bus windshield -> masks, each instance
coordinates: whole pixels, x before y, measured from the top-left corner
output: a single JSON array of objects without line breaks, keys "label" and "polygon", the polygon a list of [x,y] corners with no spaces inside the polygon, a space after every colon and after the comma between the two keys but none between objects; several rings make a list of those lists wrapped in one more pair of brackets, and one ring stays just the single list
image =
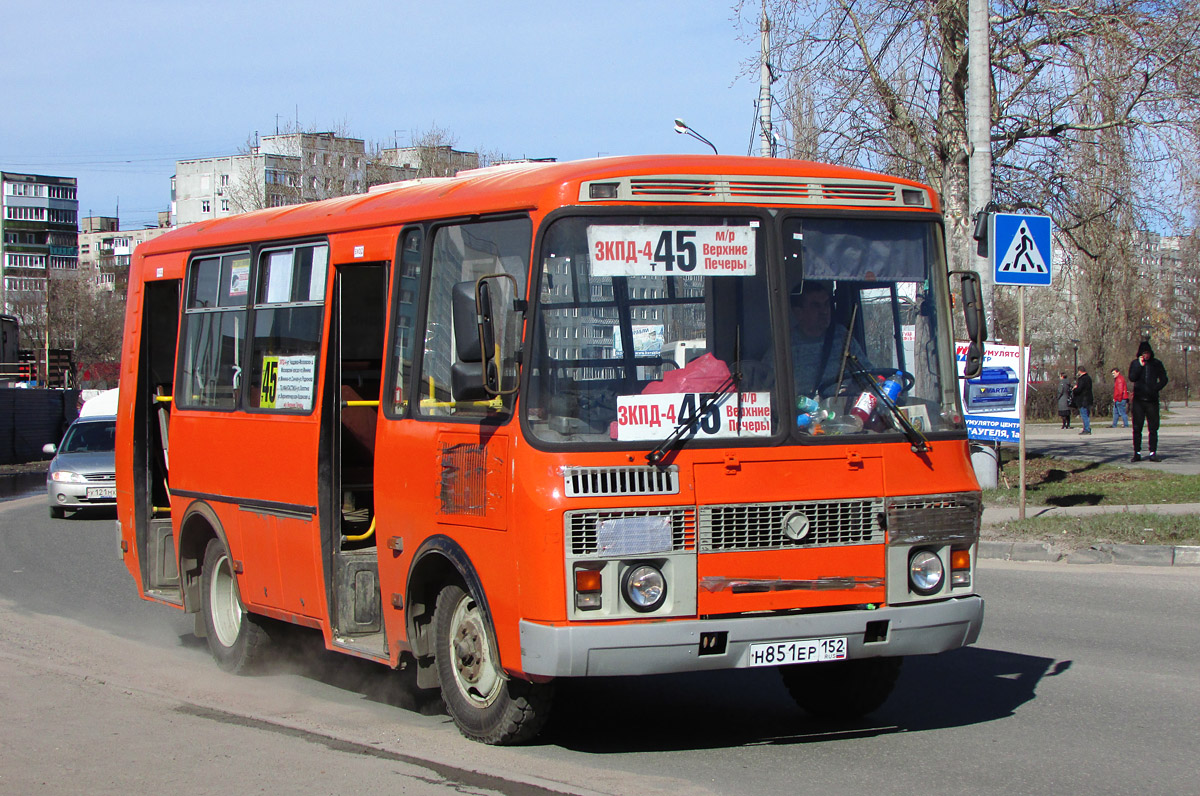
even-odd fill
[{"label": "bus windshield", "polygon": [[526,416],[536,437],[548,442],[658,442],[672,433],[678,424],[700,419],[691,433],[703,438],[770,437],[781,420],[774,393],[774,356],[765,262],[766,236],[761,219],[749,216],[608,216],[563,218],[551,223],[544,240],[531,384]]},{"label": "bus windshield", "polygon": [[[649,448],[674,434],[689,442],[752,443],[785,432],[801,437],[895,433],[902,422],[877,393],[889,379],[901,386],[891,401],[922,433],[961,428],[954,395],[953,360],[940,281],[930,275],[944,272],[935,225],[926,221],[888,221],[875,219],[789,218],[780,224],[784,245],[775,264],[767,256],[772,220],[753,216],[623,216],[569,216],[553,221],[544,237],[525,419],[534,436],[545,443],[644,444]],[[786,318],[769,297],[772,279],[787,290]],[[855,407],[863,392],[872,396],[863,407]]]}]

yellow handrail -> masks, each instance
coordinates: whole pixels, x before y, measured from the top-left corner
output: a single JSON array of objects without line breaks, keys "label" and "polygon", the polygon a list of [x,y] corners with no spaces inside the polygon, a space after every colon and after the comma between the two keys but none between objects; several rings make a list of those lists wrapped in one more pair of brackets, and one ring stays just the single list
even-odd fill
[{"label": "yellow handrail", "polygon": [[374,534],[376,525],[375,517],[372,518],[369,528],[364,533],[356,535],[349,535],[344,537],[345,540],[355,542],[364,540],[369,538]]}]

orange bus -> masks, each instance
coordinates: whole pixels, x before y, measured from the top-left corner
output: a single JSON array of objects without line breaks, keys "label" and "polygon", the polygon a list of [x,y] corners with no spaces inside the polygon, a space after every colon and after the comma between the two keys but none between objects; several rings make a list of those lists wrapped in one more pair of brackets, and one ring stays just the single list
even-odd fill
[{"label": "orange bus", "polygon": [[[395,667],[415,667],[419,687],[440,687],[447,711],[466,736],[489,743],[513,743],[535,736],[551,710],[555,679],[767,666],[776,667],[799,706],[821,716],[855,716],[879,707],[894,686],[902,656],[955,649],[977,639],[984,609],[973,576],[981,508],[956,384],[951,291],[938,198],[931,188],[902,179],[807,162],[722,156],[646,156],[504,166],[380,187],[369,193],[189,225],[138,246],[131,266],[116,451],[120,552],[143,597],[190,613],[223,670],[254,667],[284,622],[319,629],[328,648]],[[977,277],[961,276],[973,371],[984,337]]]}]

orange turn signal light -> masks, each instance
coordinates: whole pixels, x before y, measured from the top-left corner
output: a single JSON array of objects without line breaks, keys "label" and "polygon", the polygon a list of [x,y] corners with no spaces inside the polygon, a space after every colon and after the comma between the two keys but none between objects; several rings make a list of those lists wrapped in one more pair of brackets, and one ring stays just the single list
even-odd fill
[{"label": "orange turn signal light", "polygon": [[575,586],[576,592],[586,593],[593,592],[598,592],[602,590],[602,575],[601,570],[595,569],[575,569]]},{"label": "orange turn signal light", "polygon": [[961,550],[953,550],[951,556],[951,570],[961,570],[970,569],[971,566],[970,551],[966,549]]}]

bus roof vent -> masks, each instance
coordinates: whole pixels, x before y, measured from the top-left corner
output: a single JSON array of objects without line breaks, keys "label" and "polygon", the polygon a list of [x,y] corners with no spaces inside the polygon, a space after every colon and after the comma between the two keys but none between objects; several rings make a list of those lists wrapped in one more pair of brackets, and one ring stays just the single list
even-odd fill
[{"label": "bus roof vent", "polygon": [[620,467],[562,467],[565,495],[570,497],[663,495],[679,493],[679,468],[673,465],[665,468],[646,466]]},{"label": "bus roof vent", "polygon": [[666,178],[634,178],[629,180],[631,198],[638,198],[651,197],[657,199],[670,196],[694,199],[698,197],[718,197],[719,189],[716,180],[673,178]]},{"label": "bus roof vent", "polygon": [[[925,192],[886,181],[848,179],[831,182],[801,177],[758,175],[734,176],[675,175],[651,175],[645,176],[609,178],[582,183],[579,196],[580,202],[611,201],[696,202],[703,203],[751,203],[872,207],[904,206],[902,189]],[[591,190],[592,183],[603,184],[604,190]]]}]

